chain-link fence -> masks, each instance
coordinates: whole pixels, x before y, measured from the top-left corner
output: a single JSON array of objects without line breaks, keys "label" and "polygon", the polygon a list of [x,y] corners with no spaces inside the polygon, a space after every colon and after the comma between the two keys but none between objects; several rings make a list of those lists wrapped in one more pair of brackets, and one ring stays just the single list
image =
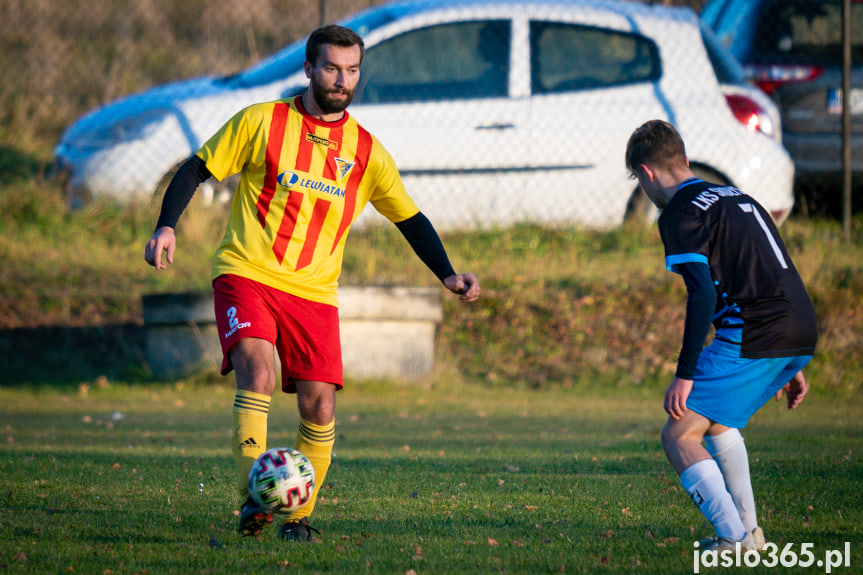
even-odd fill
[{"label": "chain-link fence", "polygon": [[[780,109],[784,131],[784,143],[795,162],[801,211],[827,209],[835,212],[839,204],[838,190],[848,157],[843,158],[843,59],[850,60],[849,129],[857,135],[850,148],[853,171],[858,177],[857,186],[863,183],[863,112],[863,7],[862,3],[837,0],[816,2],[800,0],[769,0],[747,1],[711,1],[701,16],[716,32],[721,41],[745,67],[748,76],[776,102]],[[843,43],[846,19],[848,32],[847,57]],[[843,14],[845,8],[849,10],[847,19]]]},{"label": "chain-link fence", "polygon": [[[792,114],[785,124],[795,129],[804,121],[785,100],[772,100],[740,80],[738,64],[721,44],[731,47],[735,38],[721,29],[729,20],[740,31],[740,8],[714,8],[715,35],[704,31],[693,14],[680,15],[678,10],[620,3],[530,5],[527,10],[509,3],[451,4],[458,16],[417,14],[420,3],[407,3],[402,10],[386,15],[371,15],[354,24],[369,40],[362,78],[351,112],[379,138],[396,159],[414,200],[442,227],[507,224],[513,221],[574,222],[603,227],[648,213],[621,161],[627,136],[639,123],[654,117],[665,117],[681,127],[696,173],[754,194],[780,219],[787,216],[793,201],[793,160],[780,143],[779,112]],[[302,54],[285,52],[279,60],[267,59],[320,25],[384,3],[370,0],[231,0],[138,0],[6,0],[0,7],[0,146],[48,157],[64,131],[88,111],[149,88],[208,75],[218,80],[187,85],[175,93],[163,90],[112,110],[110,122],[99,116],[77,126],[63,141],[61,173],[72,194],[107,193],[124,197],[152,194],[183,158],[187,157],[235,111],[253,102],[287,97],[303,90]],[[784,10],[785,21],[776,16],[775,46],[799,45],[778,27],[805,33],[803,46],[832,35],[835,17],[830,13],[823,24],[802,20]],[[798,168],[819,196],[834,194],[835,175]],[[828,100],[822,107],[828,123],[837,120],[837,78],[829,74]],[[860,81],[850,95],[856,130],[861,131]],[[823,131],[825,142],[817,151],[834,159],[833,135]],[[665,2],[701,10],[703,1]],[[220,193],[219,186],[209,182],[204,192]],[[863,14],[863,5],[855,3],[855,18]]]}]

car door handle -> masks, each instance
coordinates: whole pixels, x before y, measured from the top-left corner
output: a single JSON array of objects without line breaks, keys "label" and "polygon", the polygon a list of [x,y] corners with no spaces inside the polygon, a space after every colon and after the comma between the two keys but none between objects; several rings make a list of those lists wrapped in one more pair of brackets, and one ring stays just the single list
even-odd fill
[{"label": "car door handle", "polygon": [[506,130],[515,129],[515,125],[511,123],[499,123],[495,123],[476,126],[476,130],[494,130],[499,131]]}]

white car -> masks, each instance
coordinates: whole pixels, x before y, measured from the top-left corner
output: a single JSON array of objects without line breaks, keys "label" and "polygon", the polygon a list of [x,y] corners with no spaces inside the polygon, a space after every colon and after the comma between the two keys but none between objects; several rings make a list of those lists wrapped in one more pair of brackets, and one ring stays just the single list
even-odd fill
[{"label": "white car", "polygon": [[[627,177],[623,159],[627,138],[636,127],[648,119],[663,118],[677,125],[687,143],[689,159],[696,173],[751,193],[781,222],[793,207],[793,165],[780,140],[779,113],[769,97],[744,81],[742,69],[699,22],[693,10],[619,1],[437,0],[395,3],[372,8],[342,22],[363,36],[366,46],[360,83],[350,111],[393,154],[412,198],[440,229],[505,226],[520,222],[577,224],[603,229],[620,224],[629,213],[649,213],[634,181]],[[109,194],[125,199],[150,194],[234,113],[252,103],[290,97],[308,86],[303,69],[305,39],[238,74],[222,78],[208,77],[164,86],[133,95],[89,113],[67,130],[55,150],[56,162],[74,206],[92,195]],[[370,208],[354,224],[360,226],[384,220]],[[205,193],[219,193],[221,183],[205,182]]]}]

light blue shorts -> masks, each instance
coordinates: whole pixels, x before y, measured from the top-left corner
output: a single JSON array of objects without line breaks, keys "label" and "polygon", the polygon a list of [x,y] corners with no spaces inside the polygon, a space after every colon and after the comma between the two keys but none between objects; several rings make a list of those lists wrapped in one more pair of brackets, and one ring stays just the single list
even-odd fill
[{"label": "light blue shorts", "polygon": [[[713,342],[701,353],[693,379],[693,389],[687,400],[687,407],[713,421],[728,427],[740,429],[744,428],[751,416],[792,379],[794,375],[810,362],[812,355],[775,358],[749,359],[740,357],[741,345],[714,338]],[[722,336],[729,336],[734,341],[740,341],[740,330],[723,330]]]}]

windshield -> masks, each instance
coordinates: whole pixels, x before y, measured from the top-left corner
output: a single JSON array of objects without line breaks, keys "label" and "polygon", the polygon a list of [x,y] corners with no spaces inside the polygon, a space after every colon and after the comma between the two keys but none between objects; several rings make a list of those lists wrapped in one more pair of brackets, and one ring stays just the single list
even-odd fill
[{"label": "windshield", "polygon": [[[249,88],[269,84],[302,70],[305,57],[305,38],[292,44],[266,59],[237,74],[223,78],[219,81],[229,83],[235,83],[243,87]],[[395,20],[400,14],[388,9],[376,9],[361,13],[351,19],[342,22],[343,25],[355,31],[361,36],[365,36],[370,32]]]}]

